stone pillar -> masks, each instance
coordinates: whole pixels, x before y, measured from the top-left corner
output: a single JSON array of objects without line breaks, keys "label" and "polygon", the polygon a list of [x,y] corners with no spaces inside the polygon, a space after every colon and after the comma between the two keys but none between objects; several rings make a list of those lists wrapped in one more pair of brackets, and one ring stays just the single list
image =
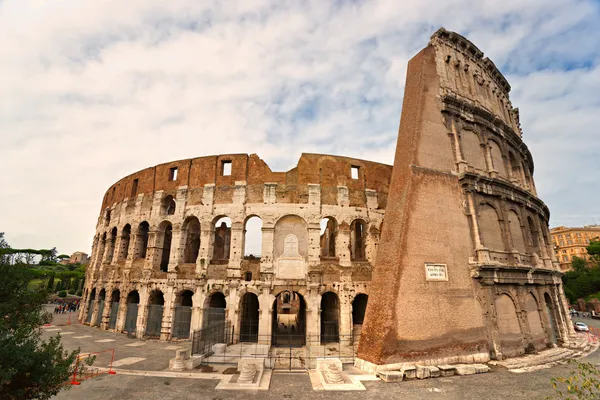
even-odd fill
[{"label": "stone pillar", "polygon": [[310,337],[316,338],[320,336],[320,308],[321,296],[316,288],[312,289],[307,293],[305,299],[306,303],[306,332],[307,338]]},{"label": "stone pillar", "polygon": [[108,330],[110,320],[110,316],[112,304],[112,295],[113,285],[112,283],[107,286],[105,293],[104,307],[101,319],[101,329]]},{"label": "stone pillar", "polygon": [[115,328],[115,332],[123,332],[125,325],[125,321],[127,310],[127,299],[128,293],[121,291],[120,296],[119,306]]},{"label": "stone pillar", "polygon": [[343,345],[349,345],[351,341],[353,329],[352,314],[352,301],[347,291],[343,290],[338,293],[338,297],[340,302],[339,316],[340,326],[339,324],[340,344]]},{"label": "stone pillar", "polygon": [[117,234],[116,238],[115,239],[114,247],[112,253],[112,259],[111,264],[116,264],[119,260],[119,256],[122,244],[122,235]]},{"label": "stone pillar", "polygon": [[179,264],[182,260],[182,254],[185,247],[185,243],[186,242],[182,243],[182,236],[186,237],[180,228],[172,231],[171,244],[168,268],[168,272],[175,272],[175,269]]},{"label": "stone pillar", "polygon": [[570,318],[568,314],[568,302],[565,295],[563,285],[559,283],[558,288],[558,295],[561,306],[563,309],[565,313],[566,317],[566,324],[568,336],[572,336],[575,335],[575,331],[572,323]]},{"label": "stone pillar", "polygon": [[169,281],[167,285],[167,292],[164,296],[163,314],[162,318],[161,327],[161,331],[160,340],[167,340],[171,339],[174,314],[175,302],[174,281]]},{"label": "stone pillar", "polygon": [[144,269],[151,270],[159,266],[161,261],[162,253],[162,248],[160,248],[161,244],[164,239],[162,232],[154,230],[148,232],[148,244],[147,248],[146,261],[144,265]]},{"label": "stone pillar", "polygon": [[560,299],[559,293],[558,292],[557,285],[553,285],[551,291],[552,297],[552,301],[554,304],[554,308],[555,314],[557,318],[557,324],[561,341],[563,345],[569,343],[569,331],[566,325],[570,325],[569,318],[566,314],[563,303]]},{"label": "stone pillar", "polygon": [[344,207],[348,207],[349,205],[349,194],[348,187],[346,186],[337,186],[337,201],[339,206]]},{"label": "stone pillar", "polygon": [[262,293],[258,298],[259,302],[259,313],[258,340],[258,344],[271,345],[272,328],[273,306],[276,296],[271,295],[269,285],[261,285]]},{"label": "stone pillar", "polygon": [[339,225],[336,238],[336,255],[339,259],[339,266],[350,267],[351,265],[350,242],[350,230],[348,225],[344,223]]},{"label": "stone pillar", "polygon": [[129,245],[128,251],[126,256],[125,269],[130,269],[132,265],[134,258],[137,245],[138,247],[138,242],[140,239],[139,235],[137,233],[133,233],[133,227],[132,229],[132,233],[130,234]]},{"label": "stone pillar", "polygon": [[260,265],[260,272],[273,272],[274,262],[274,225],[272,224],[268,225],[263,223],[262,232],[262,243]]},{"label": "stone pillar", "polygon": [[454,143],[456,158],[457,170],[459,173],[466,172],[468,164],[464,159],[461,146],[460,145],[460,136],[457,129],[454,119],[451,119],[451,131],[454,138]]},{"label": "stone pillar", "polygon": [[96,294],[92,307],[93,307],[92,312],[92,316],[90,322],[90,326],[96,326],[97,317],[99,305],[100,296],[100,292],[103,288],[99,287],[97,288],[96,289]]},{"label": "stone pillar", "polygon": [[199,257],[198,255],[196,270],[197,274],[202,275],[206,275],[207,266],[209,265],[212,258],[212,254],[214,237],[214,227],[211,220],[206,222],[201,223],[200,242]]},{"label": "stone pillar", "polygon": [[320,264],[320,223],[319,222],[315,223],[308,223],[308,264],[309,268]]},{"label": "stone pillar", "polygon": [[231,231],[231,236],[229,257],[229,261],[227,269],[227,278],[240,278],[241,274],[240,270],[241,266],[241,262],[243,255],[243,245],[242,245],[244,237],[244,226],[243,222],[232,222]]},{"label": "stone pillar", "polygon": [[494,165],[492,156],[491,151],[491,146],[487,143],[486,142],[485,149],[485,158],[487,166],[487,167],[490,177],[495,178],[499,177],[498,176],[498,172]]},{"label": "stone pillar", "polygon": [[148,305],[149,293],[148,287],[144,285],[140,287],[140,289],[138,293],[140,297],[140,301],[138,305],[138,314],[136,324],[136,338],[143,338],[145,333],[147,314]]},{"label": "stone pillar", "polygon": [[488,319],[488,324],[487,329],[490,342],[491,357],[497,360],[502,360],[503,358],[501,343],[499,336],[498,328],[497,323],[497,315],[495,307],[495,297],[492,284],[484,286],[487,299],[486,303]]},{"label": "stone pillar", "polygon": [[193,303],[192,311],[191,324],[191,330],[193,331],[198,330],[202,328],[203,307],[206,297],[202,291],[204,286],[197,286],[194,294],[192,299]]}]

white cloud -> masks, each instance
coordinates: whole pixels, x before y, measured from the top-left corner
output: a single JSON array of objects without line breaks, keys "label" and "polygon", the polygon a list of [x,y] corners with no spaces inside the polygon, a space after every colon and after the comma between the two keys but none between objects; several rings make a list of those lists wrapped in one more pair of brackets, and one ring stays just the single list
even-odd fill
[{"label": "white cloud", "polygon": [[102,196],[109,185],[133,171],[168,160],[222,153],[257,153],[275,170],[289,169],[301,152],[333,153],[392,163],[408,59],[425,46],[430,35],[441,25],[466,35],[504,71],[513,86],[512,103],[520,108],[525,138],[535,158],[537,190],[552,210],[552,223],[573,225],[600,221],[596,205],[600,192],[597,172],[600,158],[596,127],[600,125],[600,83],[598,3],[574,0],[438,1],[279,1],[269,0],[214,2],[178,1],[174,2],[86,0],[6,0],[0,3],[0,158],[4,167],[0,179],[0,226],[11,244],[18,247],[57,247],[61,253],[89,249]]}]

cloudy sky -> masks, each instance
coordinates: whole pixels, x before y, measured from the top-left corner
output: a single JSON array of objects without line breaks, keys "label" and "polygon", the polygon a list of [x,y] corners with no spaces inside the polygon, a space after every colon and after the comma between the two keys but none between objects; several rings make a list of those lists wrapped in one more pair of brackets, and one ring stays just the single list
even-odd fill
[{"label": "cloudy sky", "polygon": [[13,247],[56,248],[62,253],[89,251],[103,194],[112,183],[131,172],[166,161],[222,153],[258,153],[275,171],[293,168],[301,152],[335,153],[392,164],[408,59],[426,45],[431,34],[441,26],[467,36],[494,61],[512,85],[512,105],[520,108],[524,137],[534,156],[536,184],[541,197],[551,208],[553,226],[600,223],[600,3],[574,0],[477,0],[444,1],[422,0],[335,0],[154,1],[146,0],[0,0],[0,227]]}]

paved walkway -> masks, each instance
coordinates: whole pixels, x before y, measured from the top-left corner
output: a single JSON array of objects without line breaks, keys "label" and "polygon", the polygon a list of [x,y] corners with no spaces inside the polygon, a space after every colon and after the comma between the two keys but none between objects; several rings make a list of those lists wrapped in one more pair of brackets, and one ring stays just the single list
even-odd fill
[{"label": "paved walkway", "polygon": [[[385,399],[389,398],[416,399],[520,399],[543,399],[554,394],[549,377],[567,375],[570,366],[560,366],[528,373],[514,374],[501,367],[492,367],[491,372],[479,375],[406,381],[392,384],[379,381],[364,381],[365,392],[323,392],[313,391],[308,373],[274,373],[271,380],[270,390],[266,392],[246,391],[215,391],[220,377],[231,373],[230,365],[220,365],[210,369],[198,369],[181,377],[171,377],[178,374],[167,372],[169,359],[174,357],[176,348],[190,346],[189,342],[174,343],[129,338],[124,334],[108,332],[78,324],[73,316],[71,325],[67,325],[68,315],[57,315],[51,327],[44,329],[44,337],[60,333],[66,349],[80,348],[83,353],[97,352],[114,348],[117,375],[102,375],[60,393],[55,399],[115,400],[132,399],[269,399]],[[595,364],[600,363],[600,352],[596,352],[581,360]],[[100,356],[95,366],[104,367],[108,359]],[[354,367],[347,367],[355,374]]]}]

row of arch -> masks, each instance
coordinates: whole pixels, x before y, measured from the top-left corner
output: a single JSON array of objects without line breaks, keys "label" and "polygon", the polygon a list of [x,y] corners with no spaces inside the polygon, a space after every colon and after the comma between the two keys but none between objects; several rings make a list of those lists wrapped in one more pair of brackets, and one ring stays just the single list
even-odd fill
[{"label": "row of arch", "polygon": [[509,251],[516,250],[520,253],[536,254],[539,256],[548,256],[549,236],[546,226],[538,217],[528,213],[527,212],[524,216],[519,208],[508,205],[507,210],[502,210],[502,208],[493,202],[485,200],[479,203],[478,208],[478,221],[482,244],[489,249],[501,251]]},{"label": "row of arch", "polygon": [[[151,230],[150,224],[146,221],[139,223],[136,230],[132,232],[131,224],[126,224],[119,232],[117,227],[96,237],[95,244],[96,252],[102,262],[109,263],[123,261],[127,259],[131,246],[133,246],[132,259],[146,259]],[[224,262],[229,259],[231,251],[231,219],[226,216],[217,216],[212,224],[213,236],[212,262]],[[183,253],[179,262],[188,263],[196,263],[200,252],[201,236],[201,227],[199,219],[193,215],[184,220],[181,230],[184,236]],[[260,258],[262,247],[262,221],[260,217],[254,215],[247,218],[244,224],[243,251],[244,257]],[[337,241],[339,229],[339,224],[334,217],[329,216],[321,219],[320,226],[320,256],[325,259],[337,257]],[[366,261],[367,223],[361,219],[354,219],[350,225],[350,242],[348,246],[351,261]],[[157,236],[155,243],[160,261],[160,270],[167,271],[173,243],[173,224],[166,219],[158,225],[156,229]],[[115,253],[115,246],[120,235],[119,249]],[[170,201],[174,201],[170,195]]]},{"label": "row of arch", "polygon": [[[110,301],[107,301],[107,291],[102,289],[97,293],[93,287],[87,300],[85,322],[91,325],[102,326],[103,320],[108,314],[107,329],[137,334],[138,330],[140,303],[140,296],[137,290],[131,290],[124,299],[123,305],[120,290],[115,288],[110,294]],[[299,292],[285,290],[277,295],[273,303],[272,326],[272,345],[305,344],[306,326],[306,303],[303,296]],[[245,292],[239,301],[239,342],[257,342],[259,338],[260,309],[258,296],[252,292]],[[335,292],[324,292],[321,297],[320,309],[321,313],[320,324],[321,343],[340,342],[340,300]],[[189,339],[192,329],[193,291],[183,290],[176,295],[172,309],[170,339]],[[161,337],[165,305],[163,292],[157,289],[150,293],[145,309],[143,333],[144,337]],[[216,291],[206,298],[203,307],[203,315],[202,328],[226,323],[227,299],[222,292]],[[366,294],[358,293],[352,301],[352,322],[355,328],[363,325],[368,298]],[[124,320],[118,323],[120,312]]]},{"label": "row of arch", "polygon": [[459,139],[460,154],[462,154],[462,159],[468,163],[473,169],[476,172],[488,175],[493,171],[500,177],[510,181],[528,190],[535,191],[531,170],[527,167],[527,163],[515,152],[510,149],[503,151],[501,146],[495,138],[485,138],[474,130],[468,129],[464,129],[460,132]]}]

